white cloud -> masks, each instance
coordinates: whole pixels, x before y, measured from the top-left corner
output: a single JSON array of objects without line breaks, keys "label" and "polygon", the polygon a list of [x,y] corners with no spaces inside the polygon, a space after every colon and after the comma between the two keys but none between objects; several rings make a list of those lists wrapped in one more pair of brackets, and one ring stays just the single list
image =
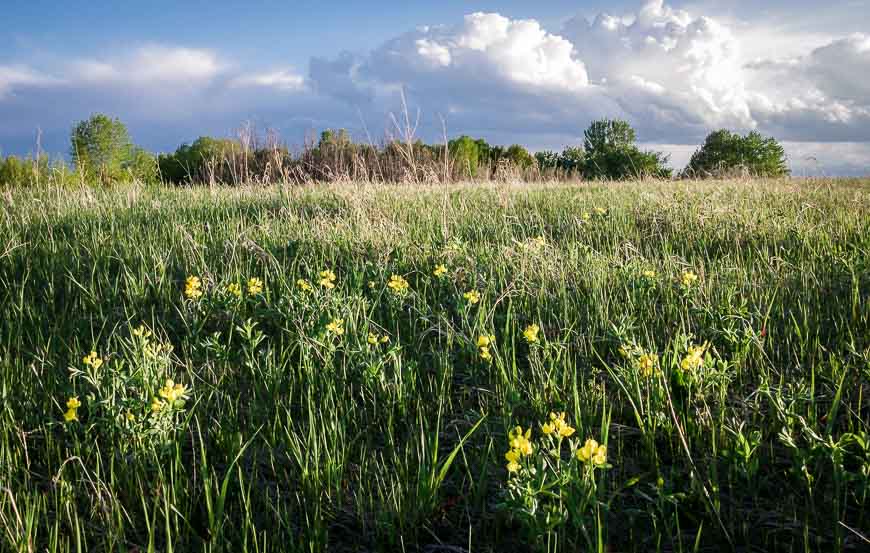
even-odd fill
[{"label": "white cloud", "polygon": [[6,66],[0,65],[0,101],[5,96],[13,92],[17,87],[42,87],[55,85],[61,82],[59,79],[41,73],[29,67],[20,65]]},{"label": "white cloud", "polygon": [[109,59],[90,59],[78,60],[72,64],[70,78],[90,82],[99,83],[103,82],[127,84],[190,84],[207,82],[220,74],[226,68],[215,53],[207,50],[159,45],[146,45],[127,54]]},{"label": "white cloud", "polygon": [[270,88],[285,91],[299,92],[306,89],[306,81],[305,77],[296,73],[291,70],[278,70],[270,72],[242,75],[232,80],[231,85],[235,87],[257,87]]}]

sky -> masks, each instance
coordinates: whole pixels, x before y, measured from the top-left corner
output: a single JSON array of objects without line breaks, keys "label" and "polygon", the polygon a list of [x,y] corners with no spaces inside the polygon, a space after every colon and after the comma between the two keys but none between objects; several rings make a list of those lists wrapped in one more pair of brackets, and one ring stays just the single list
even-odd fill
[{"label": "sky", "polygon": [[72,126],[96,111],[118,117],[126,123],[136,144],[163,153],[203,135],[232,136],[245,124],[276,132],[290,147],[299,147],[326,128],[347,128],[358,139],[379,141],[398,134],[392,115],[401,115],[403,95],[418,136],[431,142],[466,133],[499,144],[520,143],[535,151],[578,145],[590,121],[602,117],[627,119],[635,126],[642,146],[670,153],[672,166],[682,167],[710,130],[726,128],[745,133],[754,130],[783,141],[793,172],[799,175],[870,175],[870,0],[757,0],[499,1],[249,1],[54,2],[33,0],[5,5],[0,41],[0,154],[26,155],[37,149],[65,156]]}]

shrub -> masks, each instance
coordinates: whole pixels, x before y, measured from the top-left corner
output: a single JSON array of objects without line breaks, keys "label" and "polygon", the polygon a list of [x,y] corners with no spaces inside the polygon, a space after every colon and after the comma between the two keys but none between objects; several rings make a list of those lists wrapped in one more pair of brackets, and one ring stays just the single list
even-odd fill
[{"label": "shrub", "polygon": [[744,136],[725,130],[719,130],[711,133],[706,137],[705,142],[693,155],[682,176],[691,178],[725,176],[741,173],[747,173],[752,176],[771,177],[786,176],[790,174],[784,150],[777,140],[771,137],[765,137],[754,131]]},{"label": "shrub", "polygon": [[71,149],[70,154],[77,170],[86,182],[107,184],[132,178],[151,183],[157,181],[157,172],[155,160],[151,154],[133,144],[126,127],[118,118],[111,118],[102,114],[94,114],[89,119],[79,122],[73,129],[71,135]]}]

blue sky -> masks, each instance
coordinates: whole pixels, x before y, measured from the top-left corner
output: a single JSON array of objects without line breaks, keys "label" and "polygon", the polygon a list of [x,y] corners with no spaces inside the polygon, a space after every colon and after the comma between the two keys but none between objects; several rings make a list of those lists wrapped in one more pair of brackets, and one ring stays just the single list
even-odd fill
[{"label": "blue sky", "polygon": [[38,128],[46,151],[63,154],[73,122],[100,110],[126,121],[136,142],[163,152],[203,134],[229,135],[245,121],[277,130],[291,146],[326,127],[347,127],[360,138],[367,130],[378,138],[391,131],[389,114],[398,111],[403,90],[412,108],[421,112],[420,135],[436,140],[444,118],[450,135],[470,133],[501,143],[520,142],[536,150],[576,144],[587,122],[596,117],[624,117],[635,125],[644,144],[666,150],[680,166],[709,130],[722,127],[745,131],[754,129],[783,139],[797,173],[856,174],[870,172],[870,4],[868,0],[764,2],[741,0],[583,2],[559,0],[492,2],[276,2],[158,1],[144,2],[52,2],[41,0],[5,5],[0,52],[0,152],[22,154],[33,151]]}]

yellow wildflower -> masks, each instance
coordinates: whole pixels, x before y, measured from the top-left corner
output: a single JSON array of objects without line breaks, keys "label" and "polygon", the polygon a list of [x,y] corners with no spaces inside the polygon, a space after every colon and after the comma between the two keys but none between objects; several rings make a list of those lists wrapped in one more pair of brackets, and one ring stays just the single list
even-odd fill
[{"label": "yellow wildflower", "polygon": [[519,471],[521,467],[520,464],[515,461],[511,461],[506,465],[506,469],[507,469],[509,473],[515,473]]},{"label": "yellow wildflower", "polygon": [[77,413],[77,409],[82,405],[77,395],[69,398],[66,403],[67,410],[64,414],[64,420],[67,422],[78,421]]},{"label": "yellow wildflower", "polygon": [[319,283],[321,287],[328,289],[333,289],[335,286],[336,276],[334,272],[330,270],[324,270],[319,273],[320,279]]},{"label": "yellow wildflower", "polygon": [[369,333],[367,338],[367,342],[371,345],[375,345],[377,344],[379,339],[377,334],[371,333]]},{"label": "yellow wildflower", "polygon": [[643,271],[643,277],[647,279],[652,279],[656,278],[657,274],[655,270],[648,269],[648,270]]},{"label": "yellow wildflower", "polygon": [[151,331],[147,329],[144,325],[140,325],[132,331],[132,334],[137,337],[147,338],[151,336]]},{"label": "yellow wildflower", "polygon": [[470,290],[463,295],[464,298],[468,303],[473,305],[478,303],[480,300],[480,295],[478,291],[474,290]]},{"label": "yellow wildflower", "polygon": [[512,450],[520,456],[527,456],[532,454],[533,450],[533,446],[531,440],[531,427],[524,434],[521,427],[518,426],[509,433],[509,443]]},{"label": "yellow wildflower", "polygon": [[390,279],[387,285],[396,295],[403,295],[408,292],[409,287],[409,283],[401,276],[393,274]]},{"label": "yellow wildflower", "polygon": [[644,353],[638,360],[638,365],[641,375],[648,378],[648,377],[652,376],[658,364],[658,356],[655,354],[648,354]]},{"label": "yellow wildflower", "polygon": [[682,274],[681,280],[684,287],[690,287],[698,281],[698,275],[691,271],[687,271]]},{"label": "yellow wildflower", "polygon": [[540,330],[539,326],[536,324],[532,324],[527,326],[523,333],[526,341],[530,344],[538,342],[538,334]]},{"label": "yellow wildflower", "polygon": [[592,459],[598,452],[599,445],[597,441],[593,439],[587,439],[585,443],[582,447],[578,449],[576,453],[576,457],[581,461],[585,463]]},{"label": "yellow wildflower", "polygon": [[445,276],[448,272],[448,271],[447,267],[443,264],[437,264],[433,272],[434,276],[438,278],[441,278]]},{"label": "yellow wildflower", "polygon": [[567,438],[574,434],[576,430],[568,424],[565,420],[566,415],[564,411],[558,414],[550,413],[550,419],[555,430],[561,438]]},{"label": "yellow wildflower", "polygon": [[704,355],[710,343],[706,342],[702,345],[698,346],[690,346],[686,355],[681,362],[681,369],[684,371],[694,370],[703,365],[704,359]]},{"label": "yellow wildflower", "polygon": [[326,325],[326,330],[331,333],[337,336],[340,336],[344,334],[343,319],[334,319]]},{"label": "yellow wildflower", "polygon": [[159,396],[171,404],[180,399],[187,399],[187,388],[179,383],[175,383],[172,379],[167,379],[164,386],[159,391]]},{"label": "yellow wildflower", "polygon": [[481,347],[480,350],[479,355],[481,359],[488,362],[492,360],[492,355],[491,355],[489,347]]},{"label": "yellow wildflower", "polygon": [[95,369],[101,368],[103,361],[94,350],[87,355],[83,358],[83,362],[85,365],[93,367]]},{"label": "yellow wildflower", "polygon": [[594,210],[596,214],[597,215],[602,216],[607,214],[608,210],[604,208],[599,207],[595,207]]},{"label": "yellow wildflower", "polygon": [[153,413],[158,413],[164,408],[165,402],[158,398],[154,397],[151,403],[150,408]]},{"label": "yellow wildflower", "polygon": [[312,290],[313,288],[311,284],[305,279],[298,279],[296,283],[298,288],[302,290],[304,292],[308,292]]},{"label": "yellow wildflower", "polygon": [[592,458],[592,463],[599,466],[606,464],[607,460],[607,449],[605,445],[599,445],[595,454]]},{"label": "yellow wildflower", "polygon": [[542,425],[542,431],[544,435],[548,435],[552,434],[555,430],[555,425],[551,423],[545,423],[543,424]]},{"label": "yellow wildflower", "polygon": [[389,342],[390,341],[390,337],[387,335],[382,335],[380,339],[380,343],[385,344]]},{"label": "yellow wildflower", "polygon": [[509,451],[505,453],[505,459],[509,462],[517,462],[520,458],[520,453],[517,451],[513,450],[509,450]]},{"label": "yellow wildflower", "polygon": [[491,335],[487,336],[485,335],[480,335],[477,341],[477,346],[481,348],[490,346],[495,344],[495,336]]},{"label": "yellow wildflower", "polygon": [[248,280],[247,286],[248,294],[252,296],[257,295],[261,293],[263,289],[263,283],[261,279],[253,277]]},{"label": "yellow wildflower", "polygon": [[237,283],[231,283],[227,285],[226,289],[228,293],[238,298],[242,296],[242,291],[241,286]]},{"label": "yellow wildflower", "polygon": [[195,300],[200,298],[203,294],[202,289],[202,284],[200,278],[197,276],[190,276],[186,279],[185,288],[185,295],[187,298]]}]

